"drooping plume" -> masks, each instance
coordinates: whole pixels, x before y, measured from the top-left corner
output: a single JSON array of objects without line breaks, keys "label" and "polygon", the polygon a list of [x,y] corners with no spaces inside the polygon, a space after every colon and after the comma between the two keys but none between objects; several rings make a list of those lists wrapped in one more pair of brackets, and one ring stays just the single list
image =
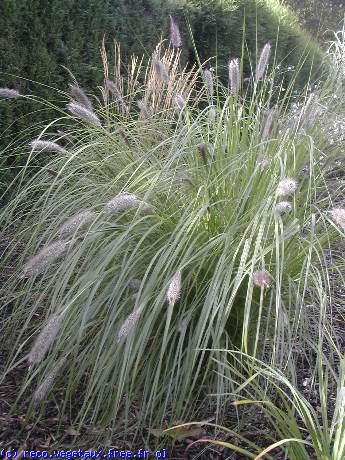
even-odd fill
[{"label": "drooping plume", "polygon": [[69,84],[70,92],[71,95],[77,102],[88,110],[92,112],[93,110],[92,102],[82,89],[78,86],[74,84]]},{"label": "drooping plume", "polygon": [[178,24],[177,23],[174,18],[170,15],[170,41],[173,46],[177,48],[181,47],[182,45],[182,40],[181,35]]},{"label": "drooping plume", "polygon": [[29,259],[24,266],[22,272],[22,278],[33,276],[38,274],[42,272],[47,268],[54,262],[64,255],[68,247],[69,243],[63,240],[59,240],[49,245],[42,248],[38,253],[38,254],[30,258]]},{"label": "drooping plume", "polygon": [[274,119],[277,112],[278,111],[274,108],[270,108],[267,113],[265,122],[264,127],[262,133],[261,139],[262,141],[266,140],[271,132]]},{"label": "drooping plume", "polygon": [[177,106],[180,110],[183,110],[186,104],[186,102],[184,98],[181,93],[176,93],[175,97],[174,99]]},{"label": "drooping plume", "polygon": [[121,192],[108,202],[106,206],[107,211],[115,214],[126,210],[139,207],[140,201],[136,195],[132,193],[125,192]]},{"label": "drooping plume", "polygon": [[169,285],[167,292],[167,299],[169,303],[170,306],[174,306],[177,301],[180,297],[181,293],[182,285],[181,271],[177,271],[173,277]]},{"label": "drooping plume", "polygon": [[229,62],[228,71],[229,69],[229,80],[231,91],[235,96],[238,92],[240,87],[240,72],[239,61],[238,59],[234,59]]},{"label": "drooping plume", "polygon": [[140,306],[130,314],[126,319],[119,330],[118,334],[118,338],[117,341],[119,342],[123,339],[129,336],[133,331],[140,317],[141,312],[142,310],[142,306]]},{"label": "drooping plume", "polygon": [[28,361],[30,365],[39,363],[42,361],[58,333],[62,322],[62,316],[54,314],[50,319],[46,325],[42,330],[38,336],[28,356]]},{"label": "drooping plume", "polygon": [[260,81],[264,75],[265,72],[268,64],[271,53],[271,45],[268,43],[266,43],[261,52],[259,59],[257,63],[256,72],[256,82]]},{"label": "drooping plume", "polygon": [[152,116],[152,112],[151,111],[145,102],[146,101],[140,100],[138,102],[137,100],[137,105],[140,110],[140,114],[142,118],[147,119],[151,117]]},{"label": "drooping plume", "polygon": [[3,87],[5,88],[0,88],[0,98],[10,99],[17,98],[21,96],[19,92],[16,90]]},{"label": "drooping plume", "polygon": [[101,126],[101,123],[99,119],[95,113],[85,108],[83,105],[75,103],[68,103],[67,106],[68,111],[73,115],[81,119],[86,122],[97,126]]},{"label": "drooping plume", "polygon": [[40,140],[34,140],[29,143],[29,145],[33,151],[44,151],[58,153],[66,153],[65,149],[55,142]]},{"label": "drooping plume", "polygon": [[72,216],[64,222],[60,229],[60,235],[67,236],[82,228],[82,227],[95,220],[98,215],[94,212],[89,210],[85,210],[76,214]]},{"label": "drooping plume", "polygon": [[66,361],[65,357],[58,362],[55,365],[55,366],[43,381],[36,391],[34,392],[33,399],[33,404],[37,404],[42,401],[47,394],[57,376],[60,372],[62,368]]},{"label": "drooping plume", "polygon": [[213,75],[211,71],[207,69],[203,72],[206,87],[210,98],[213,98],[214,92],[214,88]]},{"label": "drooping plume", "polygon": [[168,71],[166,65],[157,57],[159,56],[154,56],[153,59],[153,61],[155,72],[158,77],[162,82],[167,83],[169,80],[169,76]]}]

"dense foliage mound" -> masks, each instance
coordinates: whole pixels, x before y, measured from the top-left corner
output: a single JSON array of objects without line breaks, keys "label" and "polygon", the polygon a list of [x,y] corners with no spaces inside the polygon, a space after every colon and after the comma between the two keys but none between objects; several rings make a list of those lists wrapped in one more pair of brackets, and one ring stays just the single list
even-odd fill
[{"label": "dense foliage mound", "polygon": [[[215,402],[220,417],[228,392],[239,392],[261,372],[252,364],[234,376],[234,363],[223,350],[238,350],[292,377],[301,348],[316,335],[322,343],[335,294],[332,280],[343,277],[325,256],[324,249],[342,241],[345,224],[345,212],[340,203],[342,187],[331,175],[342,144],[331,112],[335,86],[324,86],[315,93],[308,92],[291,108],[291,91],[285,91],[276,66],[270,66],[272,49],[267,43],[252,64],[254,71],[247,82],[242,78],[243,61],[235,57],[228,66],[229,84],[225,87],[206,66],[192,69],[183,68],[179,49],[158,45],[147,66],[134,56],[125,72],[117,46],[113,64],[103,48],[104,83],[96,97],[88,97],[79,86],[70,85],[72,102],[31,141],[25,167],[16,180],[17,193],[0,214],[2,233],[12,239],[2,256],[0,270],[5,271],[15,256],[15,268],[1,288],[2,342],[7,345],[8,361],[4,376],[19,365],[28,364],[27,377],[21,388],[20,398],[30,402],[29,417],[55,395],[60,415],[65,414],[73,402],[72,418],[78,421],[131,430],[131,436],[146,433],[145,428],[160,427],[166,422],[189,417],[208,394],[218,395]],[[13,102],[21,101],[20,96],[3,87],[0,96],[18,96]],[[44,156],[44,165],[36,161]]]}]

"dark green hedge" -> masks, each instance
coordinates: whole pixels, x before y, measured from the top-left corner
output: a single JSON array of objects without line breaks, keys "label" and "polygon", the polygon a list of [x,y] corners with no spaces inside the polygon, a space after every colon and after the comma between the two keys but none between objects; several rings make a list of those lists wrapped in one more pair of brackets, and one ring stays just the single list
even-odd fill
[{"label": "dark green hedge", "polygon": [[[133,52],[149,56],[160,38],[168,36],[169,12],[177,18],[184,36],[184,59],[192,62],[195,58],[191,39],[188,33],[187,18],[191,26],[201,61],[217,55],[219,72],[224,74],[229,57],[240,56],[244,26],[247,45],[254,61],[256,44],[260,47],[269,40],[273,46],[279,29],[277,61],[285,61],[285,65],[296,65],[306,48],[308,37],[295,24],[293,15],[288,13],[282,8],[275,11],[262,0],[62,0],[0,0],[0,86],[14,87],[25,93],[34,93],[42,97],[57,100],[64,98],[50,86],[64,91],[70,78],[63,66],[68,67],[76,77],[81,85],[91,89],[102,82],[101,64],[99,50],[104,34],[110,46],[114,38],[121,42],[124,59]],[[50,114],[37,104],[18,100],[14,101],[0,101],[1,145],[10,140],[30,124],[48,119]],[[299,77],[300,86],[308,80],[312,54],[320,61],[321,56],[319,48],[313,43],[309,57]],[[249,71],[248,60],[244,70]],[[40,111],[31,115],[26,115],[36,110]],[[41,82],[46,87],[33,82]],[[10,128],[3,132],[11,124]]]}]

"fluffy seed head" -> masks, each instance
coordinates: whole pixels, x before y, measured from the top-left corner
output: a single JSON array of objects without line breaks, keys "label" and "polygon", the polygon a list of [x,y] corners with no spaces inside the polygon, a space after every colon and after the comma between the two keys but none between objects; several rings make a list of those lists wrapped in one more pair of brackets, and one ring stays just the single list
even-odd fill
[{"label": "fluffy seed head", "polygon": [[29,143],[29,144],[33,151],[43,151],[59,153],[65,153],[66,151],[65,149],[55,142],[40,140],[34,140]]},{"label": "fluffy seed head", "polygon": [[238,92],[240,85],[240,72],[239,61],[238,59],[234,59],[229,62],[228,68],[229,72],[229,80],[231,91],[235,96]]},{"label": "fluffy seed head", "polygon": [[75,103],[68,103],[67,106],[68,111],[73,115],[81,119],[86,122],[97,126],[101,126],[101,123],[97,115],[90,110],[86,109],[83,105]]},{"label": "fluffy seed head", "polygon": [[81,105],[88,110],[92,112],[93,108],[91,100],[88,97],[82,89],[78,86],[73,84],[69,84],[70,92],[71,96]]},{"label": "fluffy seed head", "polygon": [[253,281],[255,285],[261,288],[270,288],[272,284],[272,280],[273,281],[271,276],[268,272],[264,271],[255,271],[253,274]]},{"label": "fluffy seed head", "polygon": [[140,101],[137,101],[137,105],[140,110],[140,114],[142,118],[147,119],[151,117],[152,115],[151,111],[148,107],[146,103],[142,100],[138,100]]},{"label": "fluffy seed head", "polygon": [[106,204],[106,209],[108,212],[115,213],[115,214],[126,210],[129,209],[135,208],[139,206],[140,202],[135,194],[126,192],[121,192]]},{"label": "fluffy seed head", "polygon": [[182,286],[181,271],[177,271],[171,280],[167,291],[167,299],[169,303],[170,306],[174,306],[178,299],[180,298]]},{"label": "fluffy seed head", "polygon": [[260,81],[262,78],[266,70],[269,60],[271,53],[271,45],[268,43],[266,43],[262,50],[257,64],[256,71],[256,82]]},{"label": "fluffy seed head", "polygon": [[40,273],[50,266],[54,262],[58,259],[63,256],[67,249],[69,243],[63,240],[59,240],[49,245],[44,247],[34,256],[30,258],[26,263],[23,268],[22,274],[22,278],[34,276]]},{"label": "fluffy seed head", "polygon": [[207,69],[203,72],[204,79],[208,93],[210,98],[213,98],[214,90],[213,79],[213,75],[211,71]]},{"label": "fluffy seed head", "polygon": [[155,72],[158,77],[162,82],[167,83],[169,80],[169,76],[167,68],[165,64],[156,56],[154,56],[153,61]]},{"label": "fluffy seed head", "polygon": [[269,168],[272,162],[272,157],[267,156],[261,160],[259,164],[261,167],[261,169],[264,169]]},{"label": "fluffy seed head", "polygon": [[17,98],[21,96],[19,92],[17,90],[6,88],[0,88],[0,98],[10,99]]},{"label": "fluffy seed head", "polygon": [[276,204],[274,209],[275,213],[280,215],[283,214],[290,212],[291,212],[292,208],[292,206],[290,202],[285,201],[281,201]]},{"label": "fluffy seed head", "polygon": [[118,333],[118,337],[117,341],[119,342],[123,339],[129,336],[133,331],[140,317],[141,312],[142,310],[142,306],[140,306],[130,314],[126,319],[122,325]]},{"label": "fluffy seed head", "polygon": [[174,99],[177,106],[180,110],[183,110],[186,104],[186,102],[183,96],[179,93],[177,93]]},{"label": "fluffy seed head", "polygon": [[60,372],[62,368],[66,361],[65,357],[59,361],[43,381],[41,384],[34,393],[33,398],[33,404],[37,404],[42,401],[47,394],[57,376]]},{"label": "fluffy seed head", "polygon": [[294,179],[290,178],[285,178],[279,182],[278,186],[276,190],[276,195],[279,196],[286,196],[294,193],[297,189],[297,183]]},{"label": "fluffy seed head", "polygon": [[142,282],[142,280],[137,278],[133,278],[129,280],[128,286],[129,288],[135,290],[139,290]]},{"label": "fluffy seed head", "polygon": [[62,322],[62,316],[54,314],[50,319],[46,325],[42,330],[38,336],[28,356],[28,361],[30,365],[39,363],[42,361],[58,333]]},{"label": "fluffy seed head", "polygon": [[177,23],[174,18],[170,15],[170,41],[171,43],[174,47],[178,48],[182,46],[182,40],[178,24]]},{"label": "fluffy seed head", "polygon": [[274,119],[276,114],[276,110],[275,108],[271,108],[268,112],[266,118],[264,126],[262,133],[262,141],[266,140],[269,135],[270,134],[273,122]]},{"label": "fluffy seed head", "polygon": [[107,88],[114,97],[116,99],[121,102],[123,102],[123,98],[121,92],[116,84],[113,80],[107,79],[106,82],[106,86]]},{"label": "fluffy seed head", "polygon": [[213,124],[215,122],[216,116],[216,109],[212,106],[211,106],[208,111],[207,115],[207,119],[209,124]]},{"label": "fluffy seed head", "polygon": [[330,211],[331,219],[337,224],[344,230],[345,230],[345,209],[341,208],[335,208]]},{"label": "fluffy seed head", "polygon": [[76,214],[72,216],[64,222],[60,229],[60,235],[67,236],[74,233],[77,230],[96,219],[97,215],[94,211],[87,210]]}]

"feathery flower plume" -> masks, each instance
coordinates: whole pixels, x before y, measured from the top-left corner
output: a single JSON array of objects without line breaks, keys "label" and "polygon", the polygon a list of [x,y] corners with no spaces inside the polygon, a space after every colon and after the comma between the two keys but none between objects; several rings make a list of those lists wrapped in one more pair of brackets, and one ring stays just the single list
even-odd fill
[{"label": "feathery flower plume", "polygon": [[203,72],[205,82],[210,99],[211,98],[213,98],[214,90],[213,79],[213,75],[211,71],[207,69]]},{"label": "feathery flower plume", "polygon": [[121,92],[116,84],[113,80],[107,79],[106,82],[106,86],[107,88],[114,97],[116,99],[117,99],[126,110],[127,112],[128,108],[126,105],[125,105],[123,97]]},{"label": "feathery flower plume", "polygon": [[183,110],[186,104],[186,102],[184,98],[180,93],[176,93],[175,97],[174,99],[177,106],[180,110]]},{"label": "feathery flower plume", "polygon": [[266,140],[269,135],[270,134],[274,118],[277,112],[275,108],[271,108],[268,112],[266,118],[264,127],[262,133],[262,141]]},{"label": "feathery flower plume", "polygon": [[256,82],[260,81],[262,78],[266,70],[269,60],[271,53],[271,45],[268,43],[266,43],[261,52],[259,59],[257,63],[256,72]]},{"label": "feathery flower plume", "polygon": [[261,288],[270,288],[272,284],[272,280],[273,281],[271,276],[268,272],[264,271],[255,271],[253,274],[253,281],[255,285]]},{"label": "feathery flower plume", "polygon": [[330,211],[331,219],[337,224],[345,231],[345,209],[341,208],[335,208]]},{"label": "feathery flower plume", "polygon": [[208,111],[207,118],[209,124],[213,124],[215,122],[216,116],[216,109],[212,106],[211,106]]},{"label": "feathery flower plume", "polygon": [[206,166],[208,164],[207,157],[207,148],[205,143],[201,143],[197,145],[198,150]]},{"label": "feathery flower plume", "polygon": [[122,100],[122,95],[118,87],[114,81],[109,79],[106,79],[106,86],[107,88],[116,99],[121,100]]},{"label": "feathery flower plume", "polygon": [[59,153],[65,153],[66,151],[65,149],[55,142],[40,140],[34,140],[29,143],[29,145],[33,151],[43,151]]},{"label": "feathery flower plume", "polygon": [[285,178],[280,181],[276,190],[276,195],[279,196],[286,196],[294,193],[297,189],[297,183],[294,179],[290,178]]},{"label": "feathery flower plume", "polygon": [[70,92],[71,96],[81,105],[88,110],[92,112],[93,108],[91,100],[89,98],[82,89],[78,86],[73,84],[69,84]]},{"label": "feathery flower plume", "polygon": [[45,326],[41,331],[36,340],[28,356],[28,361],[30,365],[39,363],[42,361],[58,333],[62,322],[62,315],[54,314]]},{"label": "feathery flower plume", "polygon": [[130,314],[126,319],[122,325],[118,333],[118,342],[127,337],[132,333],[140,317],[141,312],[143,307],[141,306],[140,306]]},{"label": "feathery flower plume", "polygon": [[142,118],[147,119],[151,117],[152,115],[151,111],[143,100],[139,100],[138,102],[137,100],[137,105],[140,110],[140,115],[141,113]]},{"label": "feathery flower plume", "polygon": [[26,263],[23,268],[22,274],[22,278],[33,276],[39,274],[47,268],[54,262],[62,256],[66,251],[68,247],[68,242],[61,240],[59,240],[51,244],[42,248],[38,253],[38,254],[30,258]]},{"label": "feathery flower plume", "polygon": [[68,103],[67,106],[68,111],[73,115],[81,119],[86,122],[97,126],[101,126],[101,123],[97,115],[90,110],[86,109],[83,105],[75,103]]},{"label": "feathery flower plume", "polygon": [[16,90],[8,88],[0,88],[0,98],[4,98],[9,99],[17,98],[21,96],[19,92]]},{"label": "feathery flower plume", "polygon": [[170,306],[174,306],[177,300],[180,298],[182,285],[181,275],[181,271],[177,271],[173,277],[169,285],[167,292],[167,299],[169,303]]},{"label": "feathery flower plume", "polygon": [[238,92],[240,85],[240,72],[239,61],[238,59],[234,59],[229,62],[228,68],[229,74],[229,80],[231,91],[235,96]]},{"label": "feathery flower plume", "polygon": [[261,167],[261,169],[265,169],[269,167],[271,165],[272,161],[272,157],[268,156],[267,156],[261,160],[259,164]]},{"label": "feathery flower plume", "polygon": [[174,18],[170,15],[170,41],[171,43],[174,47],[178,48],[182,46],[182,40],[178,24],[177,23]]},{"label": "feathery flower plume", "polygon": [[112,213],[118,213],[124,211],[128,209],[135,208],[139,206],[140,202],[135,194],[126,192],[121,192],[108,202],[106,206],[107,211],[111,212]]},{"label": "feathery flower plume", "polygon": [[135,290],[139,290],[140,286],[141,286],[142,280],[137,278],[133,278],[129,280],[128,286],[129,288]]},{"label": "feathery flower plume", "polygon": [[292,206],[290,202],[285,201],[281,201],[276,204],[274,209],[275,213],[280,215],[283,214],[290,212],[291,212],[292,208]]},{"label": "feathery flower plume", "polygon": [[87,224],[95,220],[97,216],[95,212],[88,210],[77,213],[72,216],[64,222],[60,229],[60,235],[67,236],[73,233]]},{"label": "feathery flower plume", "polygon": [[152,206],[148,203],[141,201],[139,201],[139,209],[142,214],[151,214],[153,211]]},{"label": "feathery flower plume", "polygon": [[159,56],[154,56],[153,61],[154,66],[156,74],[161,81],[167,83],[169,80],[169,76],[168,71],[166,65],[157,57]]},{"label": "feathery flower plume", "polygon": [[59,361],[59,362],[55,364],[55,366],[43,381],[41,384],[34,393],[33,398],[33,404],[37,404],[42,401],[47,394],[57,376],[61,370],[66,361],[65,357]]}]

